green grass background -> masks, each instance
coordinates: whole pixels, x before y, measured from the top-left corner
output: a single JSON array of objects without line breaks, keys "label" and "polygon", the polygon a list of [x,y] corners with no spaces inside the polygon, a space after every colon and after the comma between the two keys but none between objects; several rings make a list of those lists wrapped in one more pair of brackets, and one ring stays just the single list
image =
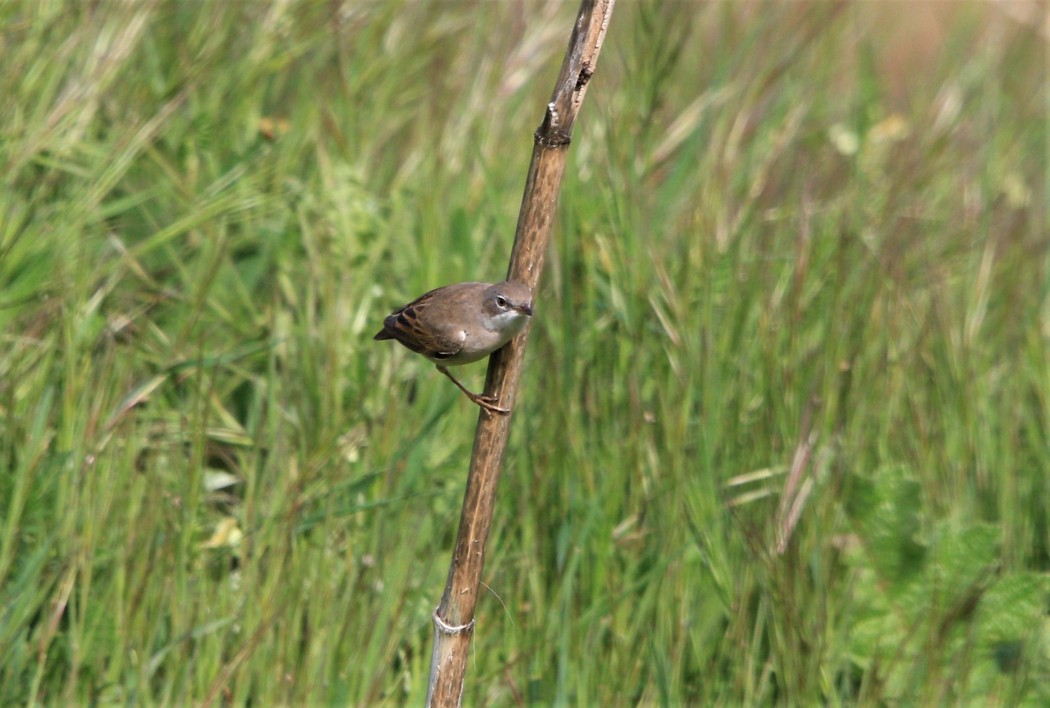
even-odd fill
[{"label": "green grass background", "polygon": [[[501,484],[466,685],[467,704],[893,704],[1047,705],[1050,694],[1050,280],[1045,3],[620,2],[575,132]],[[434,285],[504,274],[529,155],[577,7],[563,2],[11,2],[0,3],[0,696],[0,704],[419,704],[425,695],[434,610],[445,581],[478,411],[424,361],[371,337],[389,310]],[[478,388],[484,366],[462,372]]]}]

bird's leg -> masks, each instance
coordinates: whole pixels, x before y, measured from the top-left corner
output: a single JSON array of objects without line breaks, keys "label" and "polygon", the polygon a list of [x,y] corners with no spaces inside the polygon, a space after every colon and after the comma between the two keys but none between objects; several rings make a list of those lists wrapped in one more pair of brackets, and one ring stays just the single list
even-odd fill
[{"label": "bird's leg", "polygon": [[510,410],[495,405],[498,397],[477,394],[470,391],[465,387],[450,373],[446,367],[438,365],[437,369],[446,376],[472,401],[480,407],[490,413],[508,414]]}]

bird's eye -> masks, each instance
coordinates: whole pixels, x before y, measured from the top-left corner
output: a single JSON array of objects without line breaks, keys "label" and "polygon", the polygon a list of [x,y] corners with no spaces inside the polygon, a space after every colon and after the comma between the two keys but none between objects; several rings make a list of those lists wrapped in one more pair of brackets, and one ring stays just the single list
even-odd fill
[{"label": "bird's eye", "polygon": [[495,301],[497,305],[501,308],[505,309],[507,307],[508,303],[505,297],[501,296],[497,296]]}]

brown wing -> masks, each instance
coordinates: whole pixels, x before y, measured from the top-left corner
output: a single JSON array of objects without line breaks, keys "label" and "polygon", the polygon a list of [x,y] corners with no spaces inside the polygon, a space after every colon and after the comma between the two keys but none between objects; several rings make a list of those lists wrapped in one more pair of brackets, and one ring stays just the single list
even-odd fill
[{"label": "brown wing", "polygon": [[431,359],[441,360],[455,356],[463,347],[464,339],[461,327],[432,321],[428,317],[432,296],[442,288],[428,292],[401,308],[395,311],[385,319],[383,329],[374,336],[376,340],[394,339],[412,351]]}]

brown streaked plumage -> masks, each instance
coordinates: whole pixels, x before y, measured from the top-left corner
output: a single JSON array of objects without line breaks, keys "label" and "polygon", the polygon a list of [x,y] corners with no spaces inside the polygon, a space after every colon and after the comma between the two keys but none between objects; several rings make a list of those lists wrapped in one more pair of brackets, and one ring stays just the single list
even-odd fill
[{"label": "brown streaked plumage", "polygon": [[495,284],[471,282],[450,285],[432,290],[394,312],[385,319],[383,328],[374,336],[375,340],[393,339],[436,364],[438,369],[449,378],[475,403],[488,412],[508,413],[507,409],[496,406],[496,398],[477,394],[467,390],[445,367],[467,364],[481,359],[502,347],[522,330],[532,314],[532,296],[527,286],[519,282],[506,281]]}]

